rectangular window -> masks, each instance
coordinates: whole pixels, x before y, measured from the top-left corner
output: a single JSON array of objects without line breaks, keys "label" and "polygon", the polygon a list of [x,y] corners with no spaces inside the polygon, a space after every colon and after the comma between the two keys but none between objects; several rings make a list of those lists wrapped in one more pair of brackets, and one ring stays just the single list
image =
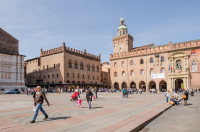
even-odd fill
[{"label": "rectangular window", "polygon": [[67,78],[69,78],[69,73],[67,73]]}]

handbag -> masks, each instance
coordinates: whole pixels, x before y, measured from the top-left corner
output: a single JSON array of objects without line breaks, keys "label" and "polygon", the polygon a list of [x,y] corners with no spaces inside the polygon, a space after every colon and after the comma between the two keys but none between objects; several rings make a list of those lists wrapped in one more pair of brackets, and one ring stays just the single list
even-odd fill
[{"label": "handbag", "polygon": [[33,109],[34,113],[36,111],[36,107],[34,105]]},{"label": "handbag", "polygon": [[183,95],[183,99],[187,98],[186,97],[186,95]]},{"label": "handbag", "polygon": [[174,105],[174,102],[173,101],[169,101],[169,104]]}]

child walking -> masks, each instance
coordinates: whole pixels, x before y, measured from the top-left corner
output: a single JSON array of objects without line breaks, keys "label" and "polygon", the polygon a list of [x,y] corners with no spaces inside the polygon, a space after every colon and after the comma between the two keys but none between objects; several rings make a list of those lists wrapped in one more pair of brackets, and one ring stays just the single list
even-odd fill
[{"label": "child walking", "polygon": [[78,108],[81,108],[82,101],[79,97],[78,100],[75,102],[78,104]]}]

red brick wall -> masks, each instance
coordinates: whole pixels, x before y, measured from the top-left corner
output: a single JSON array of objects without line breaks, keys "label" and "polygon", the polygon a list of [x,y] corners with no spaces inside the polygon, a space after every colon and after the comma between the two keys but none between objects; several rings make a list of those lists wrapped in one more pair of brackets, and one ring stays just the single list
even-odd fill
[{"label": "red brick wall", "polygon": [[4,30],[0,28],[0,52],[11,54],[19,54],[18,47],[18,40],[13,37],[5,31]]}]

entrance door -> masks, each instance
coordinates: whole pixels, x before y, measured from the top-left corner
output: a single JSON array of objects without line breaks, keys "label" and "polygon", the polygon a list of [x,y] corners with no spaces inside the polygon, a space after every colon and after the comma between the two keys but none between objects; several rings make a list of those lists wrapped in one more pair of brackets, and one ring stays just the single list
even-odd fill
[{"label": "entrance door", "polygon": [[175,80],[175,89],[176,93],[180,88],[181,90],[181,85],[183,82],[184,81],[180,78],[179,78]]}]

